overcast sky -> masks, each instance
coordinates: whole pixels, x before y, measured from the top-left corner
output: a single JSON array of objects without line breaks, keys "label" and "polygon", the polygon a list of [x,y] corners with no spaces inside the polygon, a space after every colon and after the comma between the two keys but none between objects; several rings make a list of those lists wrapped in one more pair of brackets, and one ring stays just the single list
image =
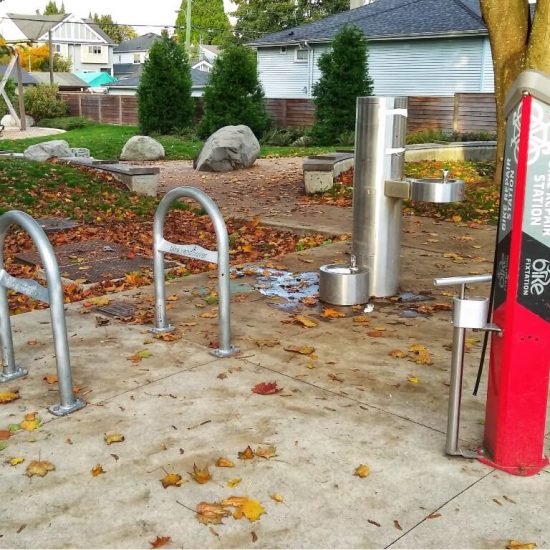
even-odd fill
[{"label": "overcast sky", "polygon": [[[130,0],[93,0],[93,2],[84,2],[80,0],[63,0],[66,11],[85,18],[90,12],[101,14],[110,14],[115,22],[134,25],[138,34],[143,34],[147,32],[159,32],[164,25],[175,25],[176,11],[181,7],[181,0],[158,0],[154,1]],[[0,15],[7,13],[34,14],[38,8],[42,12],[49,0],[4,0],[0,5]],[[232,11],[231,0],[223,0],[227,11]],[[160,25],[156,28],[135,26],[137,25]],[[57,5],[61,6],[61,0],[57,0]]]}]

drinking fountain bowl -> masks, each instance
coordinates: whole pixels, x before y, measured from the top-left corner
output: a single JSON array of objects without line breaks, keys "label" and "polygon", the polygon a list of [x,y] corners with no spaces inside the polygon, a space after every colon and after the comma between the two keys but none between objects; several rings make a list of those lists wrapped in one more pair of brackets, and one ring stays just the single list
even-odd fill
[{"label": "drinking fountain bowl", "polygon": [[464,200],[464,181],[457,179],[449,179],[445,178],[424,178],[416,179],[408,178],[410,185],[410,200],[435,203],[439,203],[460,202]]}]

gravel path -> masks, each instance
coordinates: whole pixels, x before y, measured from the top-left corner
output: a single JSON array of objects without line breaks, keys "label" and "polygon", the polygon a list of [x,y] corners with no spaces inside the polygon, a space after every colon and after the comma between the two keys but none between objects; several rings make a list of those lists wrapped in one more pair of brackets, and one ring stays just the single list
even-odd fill
[{"label": "gravel path", "polygon": [[65,130],[50,128],[31,127],[23,131],[16,128],[5,128],[0,138],[3,139],[7,139],[11,140],[39,137],[50,135],[65,133]]}]

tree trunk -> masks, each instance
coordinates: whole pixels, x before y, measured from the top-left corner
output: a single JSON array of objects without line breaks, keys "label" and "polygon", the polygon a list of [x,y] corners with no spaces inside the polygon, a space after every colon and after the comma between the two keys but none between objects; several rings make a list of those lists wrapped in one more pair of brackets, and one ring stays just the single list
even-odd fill
[{"label": "tree trunk", "polygon": [[550,74],[550,12],[550,0],[537,0],[534,22],[530,25],[528,0],[481,0],[481,7],[483,18],[488,29],[492,52],[495,81],[495,92],[497,119],[497,165],[495,179],[499,184],[501,180],[505,135],[504,101],[510,87],[521,72],[526,69],[538,70]]}]

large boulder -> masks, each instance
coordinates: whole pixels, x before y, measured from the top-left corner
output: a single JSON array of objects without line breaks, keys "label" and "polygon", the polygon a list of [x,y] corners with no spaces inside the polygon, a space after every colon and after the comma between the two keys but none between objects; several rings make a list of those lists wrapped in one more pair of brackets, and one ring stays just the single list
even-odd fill
[{"label": "large boulder", "polygon": [[[19,124],[17,124],[11,114],[5,114],[0,121],[1,125],[8,129],[20,128]],[[25,119],[27,127],[31,127],[35,125],[35,121],[32,116],[26,115]]]},{"label": "large boulder", "polygon": [[157,160],[165,157],[165,151],[162,145],[157,141],[147,136],[134,136],[129,139],[123,147],[120,159],[129,161],[138,160]]},{"label": "large boulder", "polygon": [[44,142],[28,147],[24,152],[24,157],[29,160],[40,161],[46,161],[51,158],[61,158],[72,157],[73,153],[68,143],[64,140],[54,140],[50,141]]},{"label": "large boulder", "polygon": [[195,168],[200,171],[221,172],[225,172],[248,167],[254,163],[260,152],[260,145],[254,134],[248,126],[242,125],[236,126],[227,126],[220,129],[208,138],[194,163]]}]

